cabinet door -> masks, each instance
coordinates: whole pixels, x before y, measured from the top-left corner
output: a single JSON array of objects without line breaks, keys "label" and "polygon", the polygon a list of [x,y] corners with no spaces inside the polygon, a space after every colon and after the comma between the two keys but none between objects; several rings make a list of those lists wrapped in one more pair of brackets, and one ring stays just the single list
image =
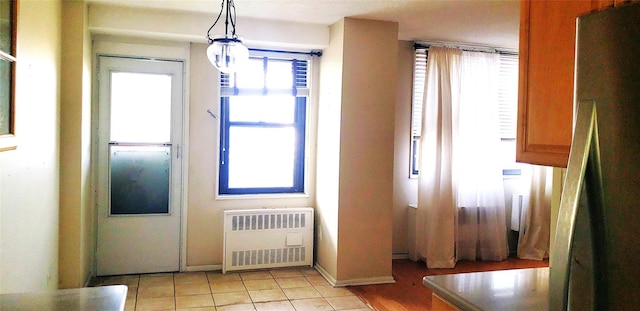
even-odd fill
[{"label": "cabinet door", "polygon": [[522,0],[521,5],[520,38],[518,125],[516,159],[521,162],[566,168],[572,135],[574,74],[576,17],[613,4],[613,0],[548,1]]}]

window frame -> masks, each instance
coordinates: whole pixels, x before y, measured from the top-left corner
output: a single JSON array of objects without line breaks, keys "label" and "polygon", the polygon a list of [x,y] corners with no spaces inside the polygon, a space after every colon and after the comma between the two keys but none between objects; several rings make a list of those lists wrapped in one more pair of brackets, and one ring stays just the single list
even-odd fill
[{"label": "window frame", "polygon": [[17,59],[16,55],[17,37],[17,18],[18,0],[12,0],[7,2],[8,4],[8,16],[9,20],[8,25],[10,29],[8,38],[9,42],[9,50],[5,51],[0,49],[0,61],[9,63],[10,68],[9,79],[8,81],[2,81],[2,83],[7,83],[1,87],[9,91],[7,112],[8,124],[8,132],[0,135],[0,152],[17,149],[17,143],[15,134],[16,130],[15,120],[16,120],[15,104],[16,78],[16,65]]},{"label": "window frame", "polygon": [[[230,121],[230,97],[235,96],[255,95],[269,96],[270,90],[273,95],[282,95],[286,91],[282,89],[267,89],[266,76],[263,89],[244,89],[236,87],[235,74],[220,74],[220,113],[219,154],[218,167],[219,171],[218,182],[218,196],[255,195],[269,195],[276,194],[281,195],[304,194],[306,190],[306,175],[307,167],[306,163],[308,111],[309,94],[310,58],[305,55],[292,57],[275,52],[256,52],[250,50],[250,59],[263,59],[266,65],[269,61],[280,62],[284,61],[291,62],[293,67],[293,86],[287,92],[295,97],[294,112],[294,119],[292,123]],[[229,161],[230,131],[231,127],[259,128],[276,128],[288,127],[293,128],[296,134],[296,148],[294,152],[293,175],[293,185],[289,187],[253,187],[233,188],[229,187]]]}]

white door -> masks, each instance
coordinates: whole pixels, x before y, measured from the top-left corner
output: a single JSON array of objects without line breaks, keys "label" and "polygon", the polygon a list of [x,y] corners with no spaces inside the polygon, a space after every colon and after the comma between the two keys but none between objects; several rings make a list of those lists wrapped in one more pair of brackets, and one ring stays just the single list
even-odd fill
[{"label": "white door", "polygon": [[102,56],[98,60],[98,174],[97,178],[98,230],[96,258],[98,276],[109,275],[178,271],[180,254],[181,180],[181,154],[183,90],[183,62]]}]

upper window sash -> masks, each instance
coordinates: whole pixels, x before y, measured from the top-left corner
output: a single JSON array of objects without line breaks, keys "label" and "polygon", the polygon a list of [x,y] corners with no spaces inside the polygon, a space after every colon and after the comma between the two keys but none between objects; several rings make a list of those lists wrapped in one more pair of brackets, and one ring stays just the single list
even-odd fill
[{"label": "upper window sash", "polygon": [[[236,75],[241,73],[220,73],[221,85],[220,93],[222,97],[230,96],[241,96],[245,95],[249,96],[280,95],[309,96],[308,77],[308,71],[309,61],[305,59],[282,59],[271,57],[249,57],[255,67],[261,60],[264,67],[262,70],[263,78],[257,80],[262,80],[261,87],[251,86],[253,87],[246,87],[238,86]],[[275,78],[267,75],[267,66],[278,63],[289,63],[293,72],[293,77],[290,88],[281,86],[275,87],[269,85],[270,80]]]}]

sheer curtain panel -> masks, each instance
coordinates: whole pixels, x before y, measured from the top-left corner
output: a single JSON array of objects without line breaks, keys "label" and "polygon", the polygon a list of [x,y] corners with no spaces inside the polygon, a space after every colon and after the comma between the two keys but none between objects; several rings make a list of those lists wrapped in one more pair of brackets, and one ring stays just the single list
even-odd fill
[{"label": "sheer curtain panel", "polygon": [[463,259],[502,260],[508,255],[504,204],[504,190],[502,182],[502,171],[496,155],[500,142],[497,104],[498,54],[469,52],[449,48],[429,47],[424,99],[421,144],[417,223],[417,249],[430,268],[452,268],[457,260]]},{"label": "sheer curtain panel", "polygon": [[551,196],[552,192],[553,172],[551,167],[537,166],[531,166],[531,170],[529,195],[525,197],[521,214],[521,227],[519,233],[517,252],[518,258],[527,259],[540,260],[549,257],[550,239]]},{"label": "sheer curtain panel", "polygon": [[426,79],[423,106],[423,115],[421,141],[417,220],[416,237],[417,249],[421,257],[425,258],[429,268],[451,268],[455,266],[455,227],[456,209],[452,169],[453,149],[453,130],[458,122],[460,63],[462,54],[460,50],[445,48],[431,47],[428,53]]},{"label": "sheer curtain panel", "polygon": [[457,128],[458,133],[454,155],[454,172],[457,182],[457,208],[458,216],[456,242],[456,260],[486,260],[499,261],[507,258],[508,252],[505,212],[505,200],[501,158],[498,154],[500,147],[500,134],[498,104],[498,83],[500,62],[499,53],[463,52],[462,59],[460,85],[460,116]]}]

